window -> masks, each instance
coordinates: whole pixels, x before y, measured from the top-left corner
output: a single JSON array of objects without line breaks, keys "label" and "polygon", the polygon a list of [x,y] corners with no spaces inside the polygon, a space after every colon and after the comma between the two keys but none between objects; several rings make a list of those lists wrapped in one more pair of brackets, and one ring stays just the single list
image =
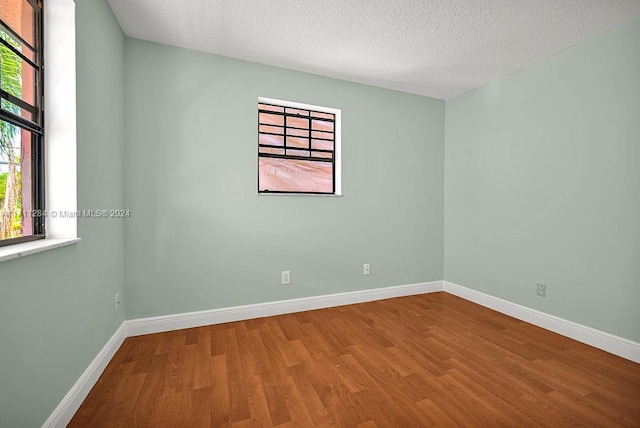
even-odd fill
[{"label": "window", "polygon": [[43,48],[42,5],[40,0],[3,0],[0,14],[0,246],[44,238],[44,154],[43,139],[44,135],[43,104]]},{"label": "window", "polygon": [[258,192],[262,194],[280,193],[295,194],[317,194],[340,195],[340,110],[265,98],[258,99]]},{"label": "window", "polygon": [[[44,146],[44,173],[40,169],[40,183],[44,182],[44,202],[41,207],[46,207],[44,219],[46,238],[42,240],[43,235],[34,235],[0,240],[0,262],[1,262],[80,242],[77,232],[77,216],[60,214],[77,212],[77,166],[76,133],[76,67],[75,0],[28,0],[24,1],[8,0],[0,0],[0,17],[3,21],[0,26],[3,31],[8,32],[8,25],[2,16],[16,3],[20,3],[20,11],[29,11],[21,5],[41,6],[40,10],[43,16],[37,16],[40,26],[44,31],[38,39],[44,42],[38,48],[43,47],[43,57],[47,59],[46,73],[44,73],[44,85],[40,85],[40,91],[44,90],[44,99],[40,98],[39,110],[46,112],[46,120],[44,124],[44,132],[46,139]],[[0,115],[7,116],[4,110],[0,108]],[[42,187],[38,193],[42,201]],[[2,99],[3,104],[11,101]]]}]

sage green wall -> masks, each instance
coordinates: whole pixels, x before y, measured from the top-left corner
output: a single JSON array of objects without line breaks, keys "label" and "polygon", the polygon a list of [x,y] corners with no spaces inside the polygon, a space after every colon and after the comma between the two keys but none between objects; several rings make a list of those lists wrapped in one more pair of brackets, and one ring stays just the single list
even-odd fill
[{"label": "sage green wall", "polygon": [[[640,20],[636,20],[447,102],[445,198],[445,279],[495,296],[637,341],[640,337]],[[547,284],[547,298],[536,297],[537,282]]]},{"label": "sage green wall", "polygon": [[[127,318],[136,318],[443,279],[443,207],[444,105],[443,101],[132,39],[126,39],[125,60],[126,91],[125,200],[134,215],[125,225]],[[275,98],[342,109],[343,175],[343,197],[281,196],[257,196],[257,102],[258,96]],[[281,270],[291,270],[292,284],[284,287],[280,282]],[[362,276],[362,263],[372,263],[372,276]]]},{"label": "sage green wall", "polygon": [[[0,426],[4,428],[40,427],[123,321],[123,311],[113,312],[113,296],[117,292],[123,293],[124,276],[123,239],[123,220],[79,219],[78,230],[82,243],[0,263]],[[77,41],[78,205],[80,209],[119,208],[123,206],[123,59],[124,37],[107,4],[101,0],[79,0],[76,7]]]}]

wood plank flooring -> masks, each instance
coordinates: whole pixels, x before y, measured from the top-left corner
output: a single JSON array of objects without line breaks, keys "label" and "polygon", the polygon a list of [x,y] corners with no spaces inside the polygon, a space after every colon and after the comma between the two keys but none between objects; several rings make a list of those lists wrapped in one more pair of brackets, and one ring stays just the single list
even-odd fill
[{"label": "wood plank flooring", "polygon": [[247,427],[251,426],[306,427],[420,427],[443,426],[484,427],[503,426],[526,427],[640,427],[640,365],[503,315],[445,293],[428,294],[130,338],[125,341],[69,425],[73,427]]}]

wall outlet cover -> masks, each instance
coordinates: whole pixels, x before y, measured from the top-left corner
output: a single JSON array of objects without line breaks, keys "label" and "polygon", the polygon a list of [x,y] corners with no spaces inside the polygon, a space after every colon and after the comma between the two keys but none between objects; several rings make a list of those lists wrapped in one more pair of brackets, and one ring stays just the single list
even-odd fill
[{"label": "wall outlet cover", "polygon": [[537,295],[541,297],[546,297],[546,284],[537,283]]},{"label": "wall outlet cover", "polygon": [[371,268],[369,263],[367,263],[363,265],[363,275],[370,275],[371,272]]},{"label": "wall outlet cover", "polygon": [[281,277],[283,286],[284,285],[290,284],[291,280],[290,273],[290,271],[282,271],[282,275]]}]

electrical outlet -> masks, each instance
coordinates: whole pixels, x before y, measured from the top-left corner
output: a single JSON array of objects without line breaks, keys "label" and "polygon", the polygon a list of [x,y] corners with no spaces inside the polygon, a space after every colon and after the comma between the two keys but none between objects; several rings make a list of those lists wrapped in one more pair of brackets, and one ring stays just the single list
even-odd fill
[{"label": "electrical outlet", "polygon": [[282,271],[282,277],[281,275],[282,280],[282,284],[285,285],[290,284],[291,280],[290,273],[290,271]]},{"label": "electrical outlet", "polygon": [[546,284],[537,283],[537,295],[541,297],[546,297]]},{"label": "electrical outlet", "polygon": [[116,312],[117,313],[119,309],[120,301],[119,293],[116,293],[114,297],[114,312]]},{"label": "electrical outlet", "polygon": [[363,266],[363,275],[368,276],[366,275],[370,275],[371,271],[370,265],[369,263],[365,263]]}]

